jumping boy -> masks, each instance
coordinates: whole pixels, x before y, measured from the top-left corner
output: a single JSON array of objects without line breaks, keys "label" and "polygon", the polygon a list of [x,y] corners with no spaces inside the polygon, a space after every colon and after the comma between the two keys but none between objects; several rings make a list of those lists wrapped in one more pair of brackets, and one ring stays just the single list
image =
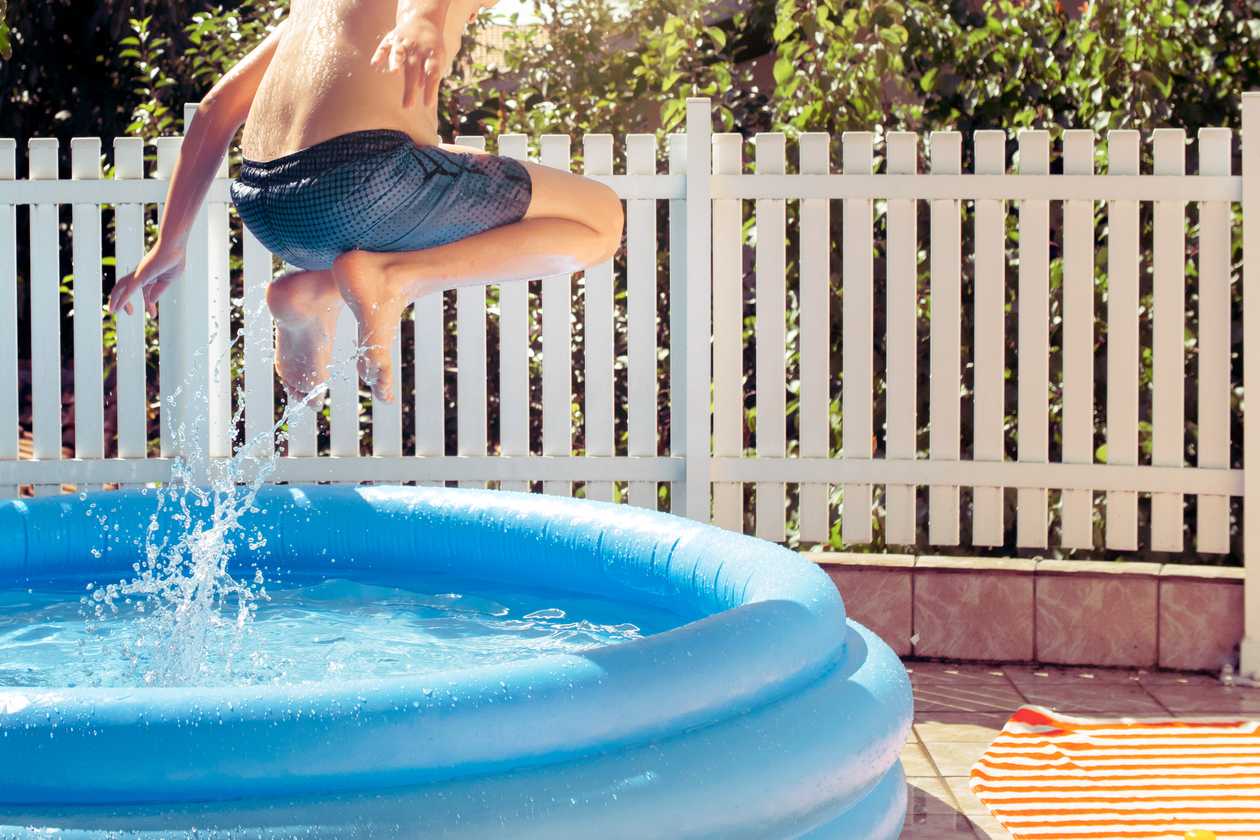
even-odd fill
[{"label": "jumping boy", "polygon": [[229,192],[245,225],[269,250],[300,269],[271,283],[266,297],[277,326],[277,370],[290,395],[307,393],[326,378],[337,311],[344,300],[359,324],[359,372],[377,398],[392,402],[395,386],[389,351],[405,305],[422,296],[451,288],[573,272],[610,258],[620,246],[624,217],[617,193],[599,182],[555,168],[442,143],[437,132],[436,98],[441,79],[449,73],[466,23],[497,0],[293,0],[289,16],[210,90],[198,107],[172,175],[156,245],[113,287],[109,310],[133,312],[131,296],[140,289],[147,312],[156,314],[155,301],[184,270],[186,243],[194,217],[235,134],[243,124],[241,169]]}]

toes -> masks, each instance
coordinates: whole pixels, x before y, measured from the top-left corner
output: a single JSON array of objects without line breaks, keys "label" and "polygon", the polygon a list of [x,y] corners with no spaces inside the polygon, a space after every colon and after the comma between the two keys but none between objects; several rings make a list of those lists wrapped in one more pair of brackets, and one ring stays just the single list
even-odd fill
[{"label": "toes", "polygon": [[381,369],[373,386],[373,391],[374,397],[381,399],[386,402],[393,402],[392,381],[391,370],[387,367]]},{"label": "toes", "polygon": [[390,356],[387,350],[369,347],[360,356],[358,360],[358,370],[361,378],[371,388],[374,398],[392,402],[392,369]]}]

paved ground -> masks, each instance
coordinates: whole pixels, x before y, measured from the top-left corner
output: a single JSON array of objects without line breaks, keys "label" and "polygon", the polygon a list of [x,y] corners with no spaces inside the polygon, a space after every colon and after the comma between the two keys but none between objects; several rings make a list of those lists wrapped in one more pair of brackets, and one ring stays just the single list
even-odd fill
[{"label": "paved ground", "polygon": [[1260,719],[1260,689],[1222,686],[1216,679],[1203,675],[1104,669],[1035,668],[1027,666],[952,665],[906,661],[914,686],[916,717],[914,731],[902,755],[909,782],[909,806],[903,840],[1006,840],[1010,837],[971,794],[967,785],[969,769],[1016,708],[1028,702],[1066,713],[1098,716],[1217,717]]}]

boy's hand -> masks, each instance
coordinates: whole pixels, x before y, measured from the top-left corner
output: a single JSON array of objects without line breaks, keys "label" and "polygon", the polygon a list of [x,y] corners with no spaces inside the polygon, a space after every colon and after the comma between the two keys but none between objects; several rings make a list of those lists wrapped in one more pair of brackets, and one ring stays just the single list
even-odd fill
[{"label": "boy's hand", "polygon": [[172,247],[159,244],[142,258],[134,271],[117,280],[110,295],[109,310],[115,315],[121,308],[129,314],[133,314],[133,306],[130,299],[136,290],[142,290],[145,309],[151,316],[157,316],[156,301],[169,285],[185,272],[186,254],[184,247]]},{"label": "boy's hand", "polygon": [[447,54],[440,25],[426,16],[408,16],[383,37],[371,60],[371,66],[393,73],[402,68],[404,75],[403,108],[410,107],[416,102],[416,91],[423,85],[422,103],[427,107],[435,105],[440,81],[449,71]]}]

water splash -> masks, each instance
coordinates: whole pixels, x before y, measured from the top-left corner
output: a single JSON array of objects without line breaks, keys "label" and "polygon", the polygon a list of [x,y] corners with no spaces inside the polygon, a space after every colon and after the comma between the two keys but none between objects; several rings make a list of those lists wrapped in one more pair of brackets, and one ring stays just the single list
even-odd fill
[{"label": "water splash", "polygon": [[[355,347],[349,358],[332,360],[328,379],[297,400],[289,399],[279,419],[271,428],[242,443],[230,458],[211,459],[187,424],[180,422],[173,430],[176,452],[169,481],[156,491],[156,505],[145,534],[142,559],[132,565],[136,577],[104,585],[89,584],[82,600],[88,635],[106,630],[104,623],[130,609],[134,614],[120,652],[142,685],[183,686],[231,681],[237,652],[261,601],[269,600],[262,569],[255,568],[252,577],[236,577],[228,570],[234,555],[234,532],[245,530],[241,517],[254,510],[257,493],[277,468],[279,446],[292,426],[309,421],[331,382],[347,375],[357,378],[356,361],[368,347]],[[176,398],[190,388],[192,378],[208,383],[204,368],[198,369],[208,356],[205,348],[197,348],[190,375],[168,399],[167,411],[176,412]],[[239,392],[231,428],[240,428],[245,402]],[[246,535],[253,549],[265,544],[265,535]],[[190,395],[200,401],[207,399],[203,389]]]}]

